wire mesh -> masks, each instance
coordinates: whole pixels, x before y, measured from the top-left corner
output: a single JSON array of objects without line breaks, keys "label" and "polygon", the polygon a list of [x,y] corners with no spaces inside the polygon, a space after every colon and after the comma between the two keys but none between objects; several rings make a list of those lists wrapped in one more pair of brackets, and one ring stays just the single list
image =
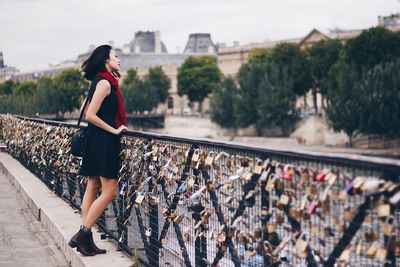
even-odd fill
[{"label": "wire mesh", "polygon": [[[188,139],[137,132],[127,132],[121,139],[121,167],[118,179],[118,196],[108,207],[97,223],[105,238],[113,240],[130,255],[137,255],[144,265],[153,266],[400,266],[399,212],[400,194],[399,174],[400,166],[398,161],[375,161],[366,159],[340,158],[330,155],[315,155],[281,151],[273,151],[201,140]],[[78,174],[81,160],[70,154],[70,140],[77,127],[57,122],[0,115],[0,138],[7,146],[7,151],[33,173],[55,193],[76,208],[80,207],[87,180]]]}]

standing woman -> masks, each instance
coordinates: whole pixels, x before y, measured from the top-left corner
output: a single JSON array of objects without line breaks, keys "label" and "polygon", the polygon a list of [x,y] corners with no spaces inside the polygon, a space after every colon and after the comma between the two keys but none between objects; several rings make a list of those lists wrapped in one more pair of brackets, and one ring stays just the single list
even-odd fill
[{"label": "standing woman", "polygon": [[[120,60],[117,56],[115,51],[110,45],[101,45],[94,50],[89,58],[83,63],[82,68],[85,78],[92,82],[88,94],[88,106],[85,117],[88,124],[85,136],[83,157],[80,175],[88,176],[88,180],[81,206],[82,218],[82,226],[78,233],[73,236],[68,244],[72,247],[77,247],[77,251],[81,252],[84,256],[92,256],[99,254],[106,253],[106,251],[97,247],[94,243],[91,229],[111,201],[117,197],[117,186],[118,172],[120,164],[119,154],[120,150],[120,135],[122,131],[127,130],[127,123],[121,94],[118,87],[118,82],[120,66]],[[98,193],[101,188],[101,195],[96,199]]]}]

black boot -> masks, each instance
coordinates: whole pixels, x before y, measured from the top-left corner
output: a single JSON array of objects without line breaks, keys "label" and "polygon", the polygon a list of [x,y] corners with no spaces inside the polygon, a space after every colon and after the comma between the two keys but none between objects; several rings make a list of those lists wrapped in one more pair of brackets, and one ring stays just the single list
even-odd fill
[{"label": "black boot", "polygon": [[90,231],[90,245],[93,251],[97,254],[105,254],[106,252],[106,250],[105,249],[101,249],[96,246],[94,242],[93,235],[92,231],[91,233]]},{"label": "black boot", "polygon": [[71,248],[75,248],[76,246],[76,239],[79,233],[79,230],[70,240],[68,244]]},{"label": "black boot", "polygon": [[81,253],[86,256],[92,256],[96,255],[95,251],[92,249],[90,240],[91,238],[91,232],[85,232],[81,228],[76,237],[76,242],[75,242],[77,249],[77,251]]}]

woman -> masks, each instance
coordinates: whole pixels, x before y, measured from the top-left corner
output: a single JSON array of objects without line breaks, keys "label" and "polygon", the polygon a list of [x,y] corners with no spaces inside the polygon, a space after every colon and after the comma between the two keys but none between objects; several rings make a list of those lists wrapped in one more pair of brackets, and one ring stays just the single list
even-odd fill
[{"label": "woman", "polygon": [[[82,217],[82,226],[78,233],[73,236],[68,244],[72,247],[77,247],[77,251],[81,252],[84,256],[92,256],[98,254],[106,253],[106,251],[97,247],[94,243],[91,228],[104,211],[108,205],[117,195],[117,180],[119,167],[120,137],[121,132],[127,129],[126,117],[121,94],[119,90],[117,77],[119,78],[120,61],[117,56],[115,51],[110,45],[101,45],[94,50],[89,58],[83,63],[82,68],[85,78],[92,82],[88,94],[88,106],[85,118],[88,123],[87,130],[85,136],[84,154],[80,171],[80,175],[88,176],[88,180],[81,207]],[[96,199],[98,193],[101,187],[101,195]]]}]

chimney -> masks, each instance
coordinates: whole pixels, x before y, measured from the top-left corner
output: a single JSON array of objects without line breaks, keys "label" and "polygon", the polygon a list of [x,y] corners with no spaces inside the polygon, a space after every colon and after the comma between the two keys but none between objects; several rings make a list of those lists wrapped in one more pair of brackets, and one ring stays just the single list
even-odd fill
[{"label": "chimney", "polygon": [[89,47],[89,52],[91,52],[95,49],[95,45],[93,44],[92,43]]},{"label": "chimney", "polygon": [[110,46],[114,48],[114,41],[111,41],[111,39],[108,43]]},{"label": "chimney", "polygon": [[179,54],[181,53],[181,49],[180,46],[177,46],[176,49],[176,53]]},{"label": "chimney", "polygon": [[234,47],[238,47],[239,45],[239,41],[234,41],[233,44]]},{"label": "chimney", "polygon": [[155,53],[160,53],[162,52],[161,49],[160,31],[156,31],[155,34]]},{"label": "chimney", "polygon": [[140,45],[135,45],[134,48],[134,53],[140,53],[141,52],[140,49],[141,49]]},{"label": "chimney", "polygon": [[125,44],[123,47],[123,53],[125,54],[129,54],[130,52],[130,48],[128,44]]}]

